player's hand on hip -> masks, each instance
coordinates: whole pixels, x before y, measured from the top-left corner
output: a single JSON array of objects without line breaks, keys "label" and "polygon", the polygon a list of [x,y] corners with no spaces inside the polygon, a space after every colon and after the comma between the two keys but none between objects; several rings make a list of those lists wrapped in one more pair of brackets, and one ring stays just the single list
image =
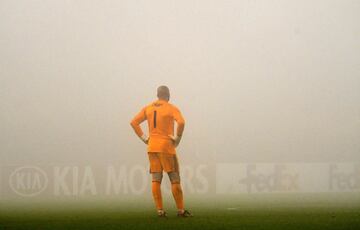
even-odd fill
[{"label": "player's hand on hip", "polygon": [[181,136],[177,136],[169,135],[169,136],[173,142],[173,143],[176,148],[179,144],[181,139]]},{"label": "player's hand on hip", "polygon": [[148,137],[144,134],[139,138],[146,144],[148,144],[149,138],[150,137]]}]

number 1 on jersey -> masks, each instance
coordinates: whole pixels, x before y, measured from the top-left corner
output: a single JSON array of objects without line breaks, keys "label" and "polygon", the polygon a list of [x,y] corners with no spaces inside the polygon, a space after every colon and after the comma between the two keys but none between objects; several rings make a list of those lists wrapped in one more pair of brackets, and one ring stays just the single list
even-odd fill
[{"label": "number 1 on jersey", "polygon": [[154,113],[153,124],[154,128],[156,128],[156,122],[157,112],[155,109]]}]

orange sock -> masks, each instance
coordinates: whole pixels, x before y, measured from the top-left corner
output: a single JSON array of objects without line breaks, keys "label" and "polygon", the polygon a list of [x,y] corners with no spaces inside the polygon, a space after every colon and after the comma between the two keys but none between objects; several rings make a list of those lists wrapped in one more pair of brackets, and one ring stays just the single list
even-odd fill
[{"label": "orange sock", "polygon": [[182,210],[184,209],[183,194],[182,189],[180,184],[176,183],[175,183],[171,185],[172,193],[177,206],[178,210]]},{"label": "orange sock", "polygon": [[162,210],[163,208],[162,196],[161,191],[161,184],[162,183],[153,181],[152,184],[152,191],[153,197],[157,210]]}]

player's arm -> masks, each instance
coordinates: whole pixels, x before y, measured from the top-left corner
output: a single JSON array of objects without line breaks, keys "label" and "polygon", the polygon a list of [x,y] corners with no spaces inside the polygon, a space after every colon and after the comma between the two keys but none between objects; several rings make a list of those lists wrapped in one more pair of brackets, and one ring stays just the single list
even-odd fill
[{"label": "player's arm", "polygon": [[174,115],[174,120],[176,121],[177,125],[176,136],[172,136],[171,138],[172,138],[176,147],[178,146],[181,140],[184,130],[185,124],[185,120],[182,115],[180,111],[176,108],[174,108],[173,117]]},{"label": "player's arm", "polygon": [[146,116],[145,109],[144,107],[132,120],[130,123],[130,124],[134,130],[137,136],[146,144],[148,143],[148,139],[149,139],[143,132],[140,126],[141,123],[146,120]]}]

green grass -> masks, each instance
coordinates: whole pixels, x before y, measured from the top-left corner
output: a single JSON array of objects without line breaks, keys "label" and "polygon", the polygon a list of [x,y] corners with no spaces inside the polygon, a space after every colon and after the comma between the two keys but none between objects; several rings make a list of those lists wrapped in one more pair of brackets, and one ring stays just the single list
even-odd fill
[{"label": "green grass", "polygon": [[173,230],[180,229],[276,229],[360,229],[360,207],[359,198],[349,199],[345,196],[341,199],[336,194],[325,197],[321,195],[250,195],[218,197],[207,197],[188,199],[187,204],[195,216],[191,218],[183,219],[176,217],[176,211],[172,200],[165,200],[169,215],[169,219],[161,219],[157,218],[150,199],[131,198],[124,200],[99,200],[53,201],[49,202],[35,201],[0,202],[0,229],[145,229],[149,230],[156,229],[169,229]]}]

